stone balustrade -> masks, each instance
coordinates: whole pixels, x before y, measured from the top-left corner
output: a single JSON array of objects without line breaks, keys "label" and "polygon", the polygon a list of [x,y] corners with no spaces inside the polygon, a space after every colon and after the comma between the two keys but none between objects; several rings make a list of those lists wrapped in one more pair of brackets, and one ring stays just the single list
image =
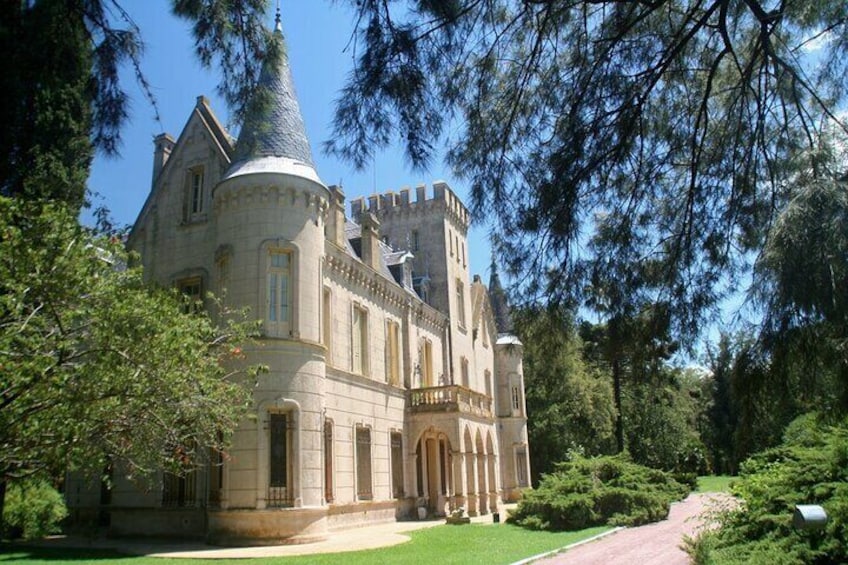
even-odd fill
[{"label": "stone balustrade", "polygon": [[470,413],[481,417],[492,418],[492,399],[488,396],[459,385],[442,386],[422,388],[410,390],[408,407],[411,412],[455,412]]}]

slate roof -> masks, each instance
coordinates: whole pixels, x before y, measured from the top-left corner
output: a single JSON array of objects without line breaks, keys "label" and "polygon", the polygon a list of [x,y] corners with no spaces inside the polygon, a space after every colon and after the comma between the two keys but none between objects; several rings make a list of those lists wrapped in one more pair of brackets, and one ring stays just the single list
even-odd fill
[{"label": "slate roof", "polygon": [[511,334],[514,330],[511,317],[510,308],[508,304],[506,293],[502,287],[500,282],[495,263],[493,261],[491,267],[491,275],[489,285],[489,295],[496,324],[499,334]]},{"label": "slate roof", "polygon": [[302,163],[314,168],[313,159],[302,116],[296,95],[287,53],[287,49],[279,22],[273,34],[273,43],[268,57],[264,63],[253,99],[248,104],[244,122],[236,145],[233,166],[243,162],[269,157],[288,158]]}]

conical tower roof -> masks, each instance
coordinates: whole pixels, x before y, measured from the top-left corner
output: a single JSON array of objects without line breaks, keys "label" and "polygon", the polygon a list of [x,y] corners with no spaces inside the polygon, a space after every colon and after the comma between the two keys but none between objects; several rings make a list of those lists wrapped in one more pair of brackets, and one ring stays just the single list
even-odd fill
[{"label": "conical tower roof", "polygon": [[495,261],[493,260],[491,266],[491,274],[489,284],[489,296],[492,307],[496,325],[499,334],[509,334],[513,333],[513,328],[511,316],[506,293],[502,287],[499,278]]},{"label": "conical tower roof", "polygon": [[311,150],[295,90],[285,42],[278,12],[269,52],[262,69],[255,93],[247,106],[243,125],[236,144],[233,162],[226,177],[252,172],[292,172],[292,165],[305,166],[312,170],[304,176],[316,177]]}]

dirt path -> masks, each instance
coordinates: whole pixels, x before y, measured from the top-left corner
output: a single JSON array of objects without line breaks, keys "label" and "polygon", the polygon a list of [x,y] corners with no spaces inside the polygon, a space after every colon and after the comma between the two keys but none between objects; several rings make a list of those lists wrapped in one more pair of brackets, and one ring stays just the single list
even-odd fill
[{"label": "dirt path", "polygon": [[730,496],[711,492],[710,494],[692,494],[683,501],[672,504],[668,518],[662,522],[634,528],[627,528],[601,539],[535,562],[539,565],[689,565],[689,557],[680,547],[686,535],[691,536],[701,529],[710,510],[722,507],[730,503]]}]

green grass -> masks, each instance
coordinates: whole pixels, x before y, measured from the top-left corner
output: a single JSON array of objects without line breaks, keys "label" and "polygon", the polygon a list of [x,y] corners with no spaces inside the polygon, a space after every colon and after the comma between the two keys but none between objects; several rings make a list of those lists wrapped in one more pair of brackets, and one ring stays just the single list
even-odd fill
[{"label": "green grass", "polygon": [[695,491],[697,493],[724,492],[729,492],[730,483],[735,479],[735,477],[724,475],[718,476],[702,476],[698,477],[698,485]]},{"label": "green grass", "polygon": [[507,564],[548,551],[557,549],[608,530],[608,527],[597,527],[575,532],[557,532],[531,531],[509,524],[490,525],[473,524],[465,526],[441,526],[410,532],[411,542],[381,549],[334,554],[252,559],[248,560],[240,559],[191,560],[128,556],[105,550],[32,548],[16,546],[0,546],[0,564],[20,563],[26,565],[99,565],[115,563],[125,565],[196,565],[202,563],[213,565],[260,565],[281,563],[290,564],[336,564],[342,561],[347,565],[396,564],[415,564],[431,562],[441,565],[462,564]]}]

